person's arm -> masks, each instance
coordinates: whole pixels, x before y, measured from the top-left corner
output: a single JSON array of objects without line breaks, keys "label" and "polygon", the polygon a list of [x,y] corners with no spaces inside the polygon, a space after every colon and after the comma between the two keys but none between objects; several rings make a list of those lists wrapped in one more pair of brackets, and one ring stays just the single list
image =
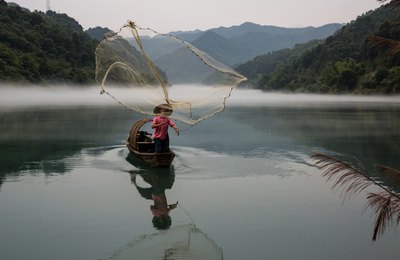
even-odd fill
[{"label": "person's arm", "polygon": [[158,124],[152,124],[151,126],[153,129],[158,127],[166,123],[160,123]]},{"label": "person's arm", "polygon": [[177,126],[176,128],[176,126],[170,118],[168,121],[168,123],[175,131],[178,136],[179,136],[179,130]]},{"label": "person's arm", "polygon": [[175,131],[178,136],[179,136],[179,132],[180,134],[178,127],[175,126],[177,125],[173,125],[172,127]]},{"label": "person's arm", "polygon": [[155,118],[152,123],[151,128],[153,128],[153,129],[158,127],[166,123],[165,121],[163,122],[164,121],[159,122],[157,121],[160,121]]},{"label": "person's arm", "polygon": [[177,207],[178,203],[177,201],[175,204],[172,204],[168,205],[168,209],[171,210],[175,209]]}]

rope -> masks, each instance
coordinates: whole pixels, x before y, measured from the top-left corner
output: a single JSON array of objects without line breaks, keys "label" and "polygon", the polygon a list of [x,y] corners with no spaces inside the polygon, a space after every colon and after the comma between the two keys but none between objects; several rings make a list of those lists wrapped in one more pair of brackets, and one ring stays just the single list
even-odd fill
[{"label": "rope", "polygon": [[[160,84],[163,89],[165,102],[173,107],[178,107],[179,105],[183,105],[187,106],[190,114],[189,121],[181,118],[177,117],[175,119],[190,126],[180,131],[185,131],[189,129],[193,126],[217,114],[225,111],[227,99],[230,97],[233,90],[240,82],[247,80],[245,77],[230,69],[219,68],[205,60],[203,56],[198,53],[202,52],[189,43],[176,36],[169,34],[160,33],[153,29],[140,27],[136,25],[134,21],[129,21],[123,26],[122,26],[118,32],[109,35],[105,35],[105,40],[110,37],[112,37],[121,33],[123,28],[129,27],[133,35],[135,40],[139,47],[145,60],[149,67],[153,75]],[[197,119],[193,119],[192,103],[188,102],[180,102],[172,100],[169,97],[166,84],[159,74],[155,65],[145,51],[137,29],[150,31],[158,35],[172,38],[180,42],[196,56],[207,66],[218,72],[226,73],[238,79],[238,81],[231,86],[228,91],[228,95],[224,97],[221,109],[217,110],[210,114]],[[99,59],[96,54],[96,81],[99,83],[101,89],[100,94],[104,94],[105,93],[124,107],[141,113],[147,115],[155,115],[154,113],[150,113],[126,104],[118,99],[110,93],[104,89],[105,82],[109,73],[113,67],[119,65],[127,67],[128,71],[132,74],[130,67],[122,62],[113,62],[107,70],[100,84],[98,77],[99,65],[100,64]],[[100,43],[96,49],[96,53],[100,47]],[[213,60],[217,63],[219,62]]]},{"label": "rope", "polygon": [[169,34],[160,33],[153,29],[149,28],[148,27],[144,28],[137,26],[134,22],[130,21],[128,21],[128,25],[125,26],[133,26],[141,30],[147,30],[152,32],[158,35],[160,35],[168,37],[173,38],[182,43],[183,44],[206,65],[220,72],[229,73],[229,74],[238,78],[242,81],[246,80],[247,79],[243,76],[239,74],[232,71],[224,70],[222,70],[209,63],[202,57],[196,52],[194,51],[195,47],[194,47],[189,43],[183,40],[176,36]]},{"label": "rope", "polygon": [[190,219],[192,225],[193,224],[196,228],[197,226],[194,221],[190,214],[187,212],[187,210],[178,203],[178,207],[182,209],[189,219]]}]

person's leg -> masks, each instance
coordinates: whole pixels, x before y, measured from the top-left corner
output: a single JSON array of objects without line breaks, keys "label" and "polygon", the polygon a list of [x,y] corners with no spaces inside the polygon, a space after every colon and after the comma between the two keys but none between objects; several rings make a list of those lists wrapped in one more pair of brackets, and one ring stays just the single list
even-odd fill
[{"label": "person's leg", "polygon": [[163,146],[162,144],[162,140],[161,140],[157,138],[155,138],[154,141],[155,149],[155,153],[161,153],[162,151]]},{"label": "person's leg", "polygon": [[164,141],[163,139],[162,147],[162,151],[165,152],[169,152],[169,138],[167,135],[167,137]]}]

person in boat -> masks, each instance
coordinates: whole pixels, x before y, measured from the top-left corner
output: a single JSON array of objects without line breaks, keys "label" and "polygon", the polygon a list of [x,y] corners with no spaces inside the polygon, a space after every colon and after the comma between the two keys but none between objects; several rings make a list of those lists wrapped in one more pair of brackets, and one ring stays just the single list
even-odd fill
[{"label": "person in boat", "polygon": [[169,152],[169,141],[168,128],[171,127],[175,130],[176,134],[179,135],[179,130],[174,123],[169,117],[172,113],[172,109],[170,105],[166,104],[157,106],[154,110],[154,112],[156,115],[152,122],[151,126],[154,130],[153,136],[155,147],[155,153],[162,153]]}]

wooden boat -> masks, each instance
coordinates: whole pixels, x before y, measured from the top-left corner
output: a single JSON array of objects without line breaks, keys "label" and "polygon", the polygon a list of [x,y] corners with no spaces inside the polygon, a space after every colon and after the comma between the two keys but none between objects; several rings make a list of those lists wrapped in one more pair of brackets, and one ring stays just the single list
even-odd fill
[{"label": "wooden boat", "polygon": [[127,140],[127,146],[131,153],[139,160],[144,162],[148,165],[155,167],[168,167],[172,164],[175,154],[170,148],[169,152],[163,153],[155,153],[155,148],[153,140],[151,137],[151,134],[140,130],[143,125],[152,121],[152,120],[148,118],[144,118],[135,122],[132,127],[130,131],[129,136]]}]

